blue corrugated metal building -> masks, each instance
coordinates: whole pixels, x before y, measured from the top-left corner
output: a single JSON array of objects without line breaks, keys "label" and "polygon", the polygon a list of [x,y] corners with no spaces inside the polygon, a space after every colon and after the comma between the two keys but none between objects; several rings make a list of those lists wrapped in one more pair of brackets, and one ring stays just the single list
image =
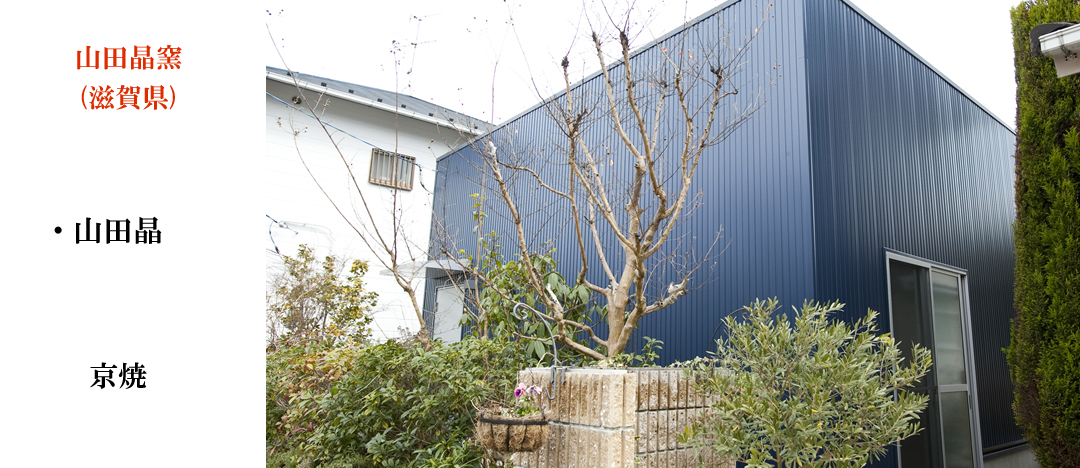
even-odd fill
[{"label": "blue corrugated metal building", "polygon": [[[702,252],[722,226],[724,252],[696,276],[697,288],[667,309],[644,317],[627,350],[641,349],[643,335],[663,340],[664,363],[701,356],[713,347],[714,332],[723,317],[758,298],[777,297],[785,305],[800,305],[805,299],[846,302],[845,319],[860,318],[868,308],[882,312],[882,326],[900,340],[921,342],[934,352],[935,372],[921,390],[934,396],[922,423],[928,429],[874,466],[979,466],[1024,444],[1011,412],[1012,392],[1005,356],[1013,307],[1013,131],[847,0],[774,0],[772,15],[749,53],[744,73],[763,73],[779,63],[782,72],[761,111],[723,142],[706,150],[692,190],[701,192],[699,208],[678,234]],[[502,231],[510,254],[513,235],[473,147],[466,146],[439,159],[432,245],[448,234],[455,248],[475,251],[472,193],[487,191],[485,231]],[[649,60],[650,52],[681,40],[718,41],[722,30],[741,36],[759,24],[762,10],[751,0],[731,1],[637,52],[631,60]],[[572,277],[581,261],[568,233],[572,222],[564,206],[540,190],[522,208],[537,251],[543,242],[551,241],[564,276]],[[564,137],[540,104],[495,129],[490,137],[520,151],[552,156]],[[446,282],[434,278],[428,282],[424,306],[433,316],[437,289]],[[575,87],[600,90],[602,76],[592,75]],[[629,166],[614,154],[612,171],[618,177],[628,174]],[[589,139],[612,138],[599,125]]]}]

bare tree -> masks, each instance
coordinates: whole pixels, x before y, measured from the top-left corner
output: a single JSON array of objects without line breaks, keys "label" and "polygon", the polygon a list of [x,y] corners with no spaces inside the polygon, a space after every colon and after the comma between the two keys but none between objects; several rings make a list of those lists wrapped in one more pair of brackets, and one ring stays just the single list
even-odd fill
[{"label": "bare tree", "polygon": [[[628,15],[613,15],[606,9],[589,22],[589,40],[601,71],[602,92],[596,95],[571,85],[568,57],[561,62],[565,92],[543,103],[543,108],[556,124],[563,141],[541,158],[527,148],[515,148],[513,140],[490,135],[471,142],[480,157],[481,186],[495,190],[513,228],[514,243],[524,265],[529,288],[540,293],[545,318],[556,323],[555,335],[562,343],[597,360],[621,353],[642,316],[667,308],[690,290],[695,274],[708,261],[720,237],[720,226],[704,254],[699,255],[676,234],[676,228],[689,218],[700,201],[691,189],[702,155],[733,132],[764,104],[764,90],[773,80],[739,82],[736,78],[748,51],[770,12],[765,8],[760,25],[737,42],[727,35],[710,44],[691,44],[685,33],[667,47],[653,46],[650,57],[635,57],[630,46],[633,26]],[[562,201],[570,213],[570,234],[577,246],[582,264],[573,281],[604,298],[608,335],[602,338],[584,321],[574,320],[533,261],[536,231],[530,232],[521,209],[528,205],[514,185],[533,184]],[[396,189],[389,207],[394,222],[380,226],[372,212],[376,207],[366,198],[331,130],[319,117],[326,104],[322,94],[310,100],[290,70],[303,102],[338,153],[359,201],[352,213],[347,213],[327,193],[326,197],[409,298],[421,328],[417,338],[429,349],[429,335],[417,295],[417,271],[407,266],[427,259],[427,252],[407,238]],[[435,226],[444,239],[431,239],[446,260],[481,280],[489,288],[493,283],[477,265],[460,262],[446,226]],[[626,158],[634,166],[628,178],[613,177],[614,158]],[[608,129],[616,138],[598,143],[586,135],[598,129]],[[670,269],[678,280],[663,288],[654,278]],[[583,332],[605,350],[606,354],[574,340]],[[608,251],[602,239],[611,234],[617,241],[616,249]],[[589,268],[601,270],[602,281],[590,281]],[[674,114],[681,129],[672,132],[666,125]],[[604,53],[609,42],[618,48],[613,58]],[[483,217],[477,217],[477,234],[483,235]],[[509,300],[513,291],[495,291]],[[738,102],[740,90],[751,97]],[[304,156],[297,147],[298,156],[307,168]]]},{"label": "bare tree", "polygon": [[[536,149],[513,138],[507,128],[476,141],[471,146],[480,157],[477,170],[492,183],[480,182],[497,193],[528,279],[529,288],[538,292],[544,307],[543,318],[556,323],[556,339],[578,352],[598,360],[621,354],[641,317],[667,308],[687,293],[697,272],[709,260],[720,237],[720,226],[703,256],[686,247],[675,232],[693,213],[700,193],[691,190],[703,153],[728,137],[765,104],[764,92],[773,82],[770,74],[740,73],[751,45],[770,15],[771,4],[763,10],[761,24],[737,40],[727,33],[716,42],[707,43],[692,34],[680,34],[637,55],[631,51],[632,23],[627,15],[612,15],[606,9],[589,22],[591,45],[600,69],[600,92],[590,92],[585,85],[571,85],[568,57],[561,60],[565,91],[542,105],[562,136],[556,148]],[[538,197],[536,189],[559,201],[560,219],[569,219],[568,232],[580,255],[580,268],[573,280],[601,297],[606,304],[607,336],[602,337],[588,324],[571,318],[533,260],[537,232],[526,225],[527,212]],[[460,264],[489,287],[495,283],[475,265]],[[633,164],[628,176],[616,176],[612,167],[617,164]],[[575,340],[582,332],[607,353]],[[655,284],[660,273],[677,278],[665,287]],[[456,258],[457,248],[443,243],[443,255]],[[602,272],[602,280],[594,282],[587,273],[594,267]],[[604,53],[609,42],[614,42],[618,50],[613,58]],[[611,251],[603,239],[613,237],[616,241]],[[595,135],[605,131],[614,137],[605,140]],[[508,299],[512,291],[496,291]]]},{"label": "bare tree", "polygon": [[[376,262],[391,273],[397,285],[408,298],[419,325],[416,337],[427,351],[431,349],[429,333],[423,315],[422,303],[418,298],[418,287],[424,269],[416,266],[425,263],[428,259],[427,249],[404,222],[406,218],[400,190],[396,187],[389,187],[390,198],[388,203],[384,200],[369,200],[348,159],[339,145],[342,135],[322,119],[330,100],[324,93],[312,93],[302,86],[297,76],[281,56],[283,67],[287,70],[299,97],[299,105],[303,105],[332,146],[348,179],[353,201],[351,208],[330,195],[313,172],[297,140],[301,132],[289,122],[292,131],[297,155],[309,175],[334,209],[349,226],[367,249],[372,253]],[[394,125],[397,129],[399,115],[399,104],[394,101]],[[392,51],[395,55],[395,65],[399,64],[396,55],[401,51],[396,40],[392,45]],[[396,129],[393,153],[397,153],[397,132]],[[388,212],[390,216],[380,216],[380,211]]]}]

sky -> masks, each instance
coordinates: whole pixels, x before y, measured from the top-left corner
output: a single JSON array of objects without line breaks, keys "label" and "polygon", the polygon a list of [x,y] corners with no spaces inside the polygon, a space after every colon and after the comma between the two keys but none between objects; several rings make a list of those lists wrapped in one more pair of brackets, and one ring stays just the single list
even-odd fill
[{"label": "sky", "polygon": [[[261,12],[267,29],[263,50],[265,65],[292,69],[337,80],[401,92],[498,124],[525,110],[563,88],[558,62],[565,54],[571,58],[571,78],[575,81],[599,69],[588,52],[588,41],[576,31],[586,30],[590,17],[582,11],[602,11],[602,4],[595,0],[556,0],[534,1],[474,0],[467,10],[455,2],[412,0],[382,3],[374,10],[368,2],[345,3],[316,11],[292,2]],[[858,7],[1009,126],[1015,126],[1015,96],[1009,11],[1020,0],[851,0]],[[632,17],[641,30],[632,45],[644,45],[721,4],[715,0],[640,0],[634,5]]]}]

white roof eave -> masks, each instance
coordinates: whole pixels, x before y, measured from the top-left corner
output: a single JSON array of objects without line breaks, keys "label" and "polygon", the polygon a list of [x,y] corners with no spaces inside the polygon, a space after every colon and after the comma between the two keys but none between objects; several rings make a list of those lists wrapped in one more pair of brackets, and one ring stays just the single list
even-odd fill
[{"label": "white roof eave", "polygon": [[476,129],[453,122],[411,111],[400,109],[388,104],[327,88],[315,83],[300,80],[296,80],[292,77],[267,71],[267,79],[290,85],[299,85],[301,88],[321,93],[330,96],[392,113],[409,117],[417,120],[435,124],[440,126],[474,135],[485,134],[485,130]]}]

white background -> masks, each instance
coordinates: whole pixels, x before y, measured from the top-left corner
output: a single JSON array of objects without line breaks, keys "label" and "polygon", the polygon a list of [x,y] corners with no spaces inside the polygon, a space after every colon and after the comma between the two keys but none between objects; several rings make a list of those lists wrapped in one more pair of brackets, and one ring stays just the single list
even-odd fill
[{"label": "white background", "polygon": [[[3,257],[0,394],[0,465],[15,467],[124,467],[261,466],[263,457],[263,289],[262,222],[255,217],[258,187],[257,163],[264,152],[263,67],[255,51],[261,25],[256,14],[227,2],[43,4],[18,3],[5,5],[2,50],[5,99],[0,171]],[[76,52],[88,46],[93,50],[139,45],[182,47],[179,70],[76,69]],[[174,86],[177,102],[172,110],[84,110],[80,96],[83,86]],[[75,243],[75,225],[88,217],[95,223],[111,219],[158,218],[162,242],[157,245]],[[146,369],[146,389],[93,388],[93,366],[137,363]]]}]

